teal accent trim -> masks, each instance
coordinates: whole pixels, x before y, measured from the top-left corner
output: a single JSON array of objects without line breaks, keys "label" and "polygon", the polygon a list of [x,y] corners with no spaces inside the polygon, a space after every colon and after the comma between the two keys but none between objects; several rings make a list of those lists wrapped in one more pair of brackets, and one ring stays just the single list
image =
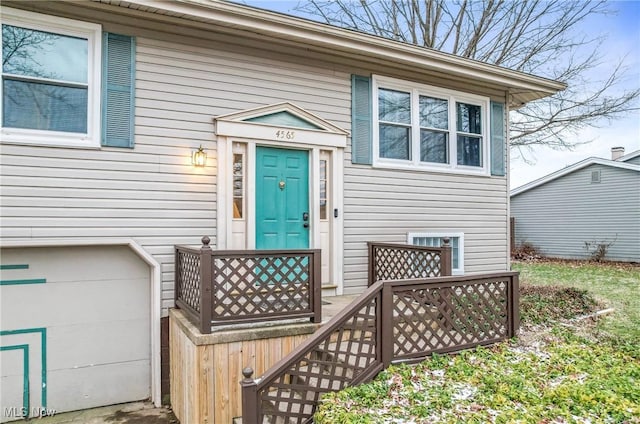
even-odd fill
[{"label": "teal accent trim", "polygon": [[29,412],[30,399],[29,372],[29,348],[28,344],[20,344],[22,345],[4,346],[0,346],[0,352],[4,351],[17,350],[23,350],[23,410],[28,416]]},{"label": "teal accent trim", "polygon": [[24,269],[29,269],[29,265],[27,264],[17,264],[13,265],[0,265],[0,270],[5,270]]},{"label": "teal accent trim", "polygon": [[133,148],[134,144],[135,87],[135,37],[114,34],[105,32],[103,36],[102,105],[102,146]]},{"label": "teal accent trim", "polygon": [[0,280],[0,286],[11,285],[23,285],[38,284],[42,284],[46,283],[46,279],[24,279],[22,280]]},{"label": "teal accent trim", "polygon": [[351,140],[352,144],[351,152],[352,158],[352,163],[371,165],[372,161],[373,120],[372,119],[372,95],[371,78],[363,76],[352,75],[352,86],[351,90],[352,100],[351,116],[352,134]]},{"label": "teal accent trim", "polygon": [[490,109],[490,134],[491,138],[490,142],[491,158],[491,174],[495,176],[506,176],[506,153],[507,155],[506,140],[505,109],[503,103],[491,102]]},{"label": "teal accent trim", "polygon": [[251,118],[243,120],[246,122],[255,122],[281,126],[295,127],[305,129],[309,129],[322,130],[322,128],[306,120],[287,111],[282,111]]},{"label": "teal accent trim", "polygon": [[40,333],[41,339],[41,379],[42,383],[41,394],[41,401],[43,409],[47,407],[47,329],[43,327],[39,328],[33,328],[13,330],[4,330],[0,331],[0,336],[5,336],[34,333]]}]

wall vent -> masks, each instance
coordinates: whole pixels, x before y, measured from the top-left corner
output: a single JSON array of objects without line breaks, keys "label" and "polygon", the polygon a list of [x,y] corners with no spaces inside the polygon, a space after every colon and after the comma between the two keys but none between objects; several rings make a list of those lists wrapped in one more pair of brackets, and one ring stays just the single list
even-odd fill
[{"label": "wall vent", "polygon": [[591,174],[591,183],[600,183],[601,181],[601,171],[599,170],[593,170]]}]

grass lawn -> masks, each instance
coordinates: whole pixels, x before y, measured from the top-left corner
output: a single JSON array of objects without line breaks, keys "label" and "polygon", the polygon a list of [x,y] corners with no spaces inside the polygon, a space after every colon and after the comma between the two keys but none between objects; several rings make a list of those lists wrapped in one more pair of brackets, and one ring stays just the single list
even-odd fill
[{"label": "grass lawn", "polygon": [[587,290],[607,306],[615,309],[614,313],[602,319],[599,324],[599,328],[626,342],[640,346],[640,266],[633,266],[628,264],[608,263],[597,263],[577,261],[538,261],[534,262],[512,262],[512,269],[520,272],[520,283],[531,285],[558,285],[578,288]]},{"label": "grass lawn", "polygon": [[[522,326],[527,330],[517,339],[488,348],[479,348],[456,355],[434,356],[415,366],[393,366],[383,371],[373,382],[324,395],[315,418],[317,424],[351,423],[410,424],[443,423],[526,423],[551,424],[640,423],[640,267],[621,264],[598,264],[567,261],[514,262],[513,269],[521,272],[521,306]],[[615,308],[615,312],[598,320],[595,327],[591,320],[574,321],[570,319],[606,307]]]}]

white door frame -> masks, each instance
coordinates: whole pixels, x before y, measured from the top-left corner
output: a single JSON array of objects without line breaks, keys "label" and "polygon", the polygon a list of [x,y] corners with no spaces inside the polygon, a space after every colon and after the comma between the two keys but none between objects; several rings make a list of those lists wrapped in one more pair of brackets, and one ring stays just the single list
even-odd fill
[{"label": "white door frame", "polygon": [[330,281],[337,285],[336,294],[342,294],[343,284],[342,272],[343,268],[343,219],[342,215],[343,205],[343,180],[342,176],[344,155],[343,149],[334,147],[323,147],[294,143],[284,145],[280,142],[271,140],[250,140],[238,138],[219,136],[217,141],[218,145],[217,188],[217,245],[219,249],[228,249],[232,235],[233,203],[232,179],[233,143],[242,143],[246,145],[246,150],[244,168],[246,173],[245,180],[245,193],[246,249],[250,250],[255,249],[255,218],[256,214],[255,189],[255,177],[256,149],[257,145],[264,146],[304,150],[309,152],[309,197],[311,230],[309,236],[310,248],[320,249],[320,185],[319,178],[320,156],[321,151],[329,152],[332,164],[331,171],[331,203],[338,212],[338,217],[333,217],[334,210],[328,211],[333,220],[331,227],[331,234],[332,246],[331,251],[332,269]]},{"label": "white door frame", "polygon": [[[233,143],[242,143],[246,145],[245,163],[243,165],[245,172],[245,191],[246,249],[255,249],[255,180],[256,146],[260,145],[290,149],[301,149],[309,152],[309,182],[311,226],[310,237],[310,248],[320,248],[320,184],[319,179],[320,151],[330,152],[331,162],[331,202],[338,215],[334,217],[334,211],[329,211],[333,221],[331,227],[331,257],[332,263],[331,282],[337,286],[336,294],[340,295],[343,291],[343,192],[344,150],[349,132],[321,118],[290,103],[282,103],[221,116],[215,118],[217,142],[217,243],[218,249],[228,249],[232,235],[233,203],[232,176],[233,154]],[[314,128],[290,126],[267,122],[251,122],[246,119],[272,115],[279,112],[285,112],[311,124]]]}]

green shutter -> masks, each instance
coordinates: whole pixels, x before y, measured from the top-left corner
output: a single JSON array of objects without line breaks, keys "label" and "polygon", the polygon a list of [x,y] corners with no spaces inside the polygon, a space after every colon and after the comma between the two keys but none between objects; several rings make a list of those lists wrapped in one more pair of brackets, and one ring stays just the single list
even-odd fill
[{"label": "green shutter", "polygon": [[134,148],[134,105],[135,61],[135,39],[132,37],[108,33],[103,33],[103,63],[102,86],[102,146]]},{"label": "green shutter", "polygon": [[352,132],[351,136],[352,140],[352,163],[359,164],[372,164],[372,121],[371,88],[371,79],[367,77],[352,75]]},{"label": "green shutter", "polygon": [[497,176],[506,176],[506,140],[505,136],[506,132],[505,123],[505,113],[504,104],[501,103],[491,102],[491,120],[490,124],[491,142],[491,174]]}]

